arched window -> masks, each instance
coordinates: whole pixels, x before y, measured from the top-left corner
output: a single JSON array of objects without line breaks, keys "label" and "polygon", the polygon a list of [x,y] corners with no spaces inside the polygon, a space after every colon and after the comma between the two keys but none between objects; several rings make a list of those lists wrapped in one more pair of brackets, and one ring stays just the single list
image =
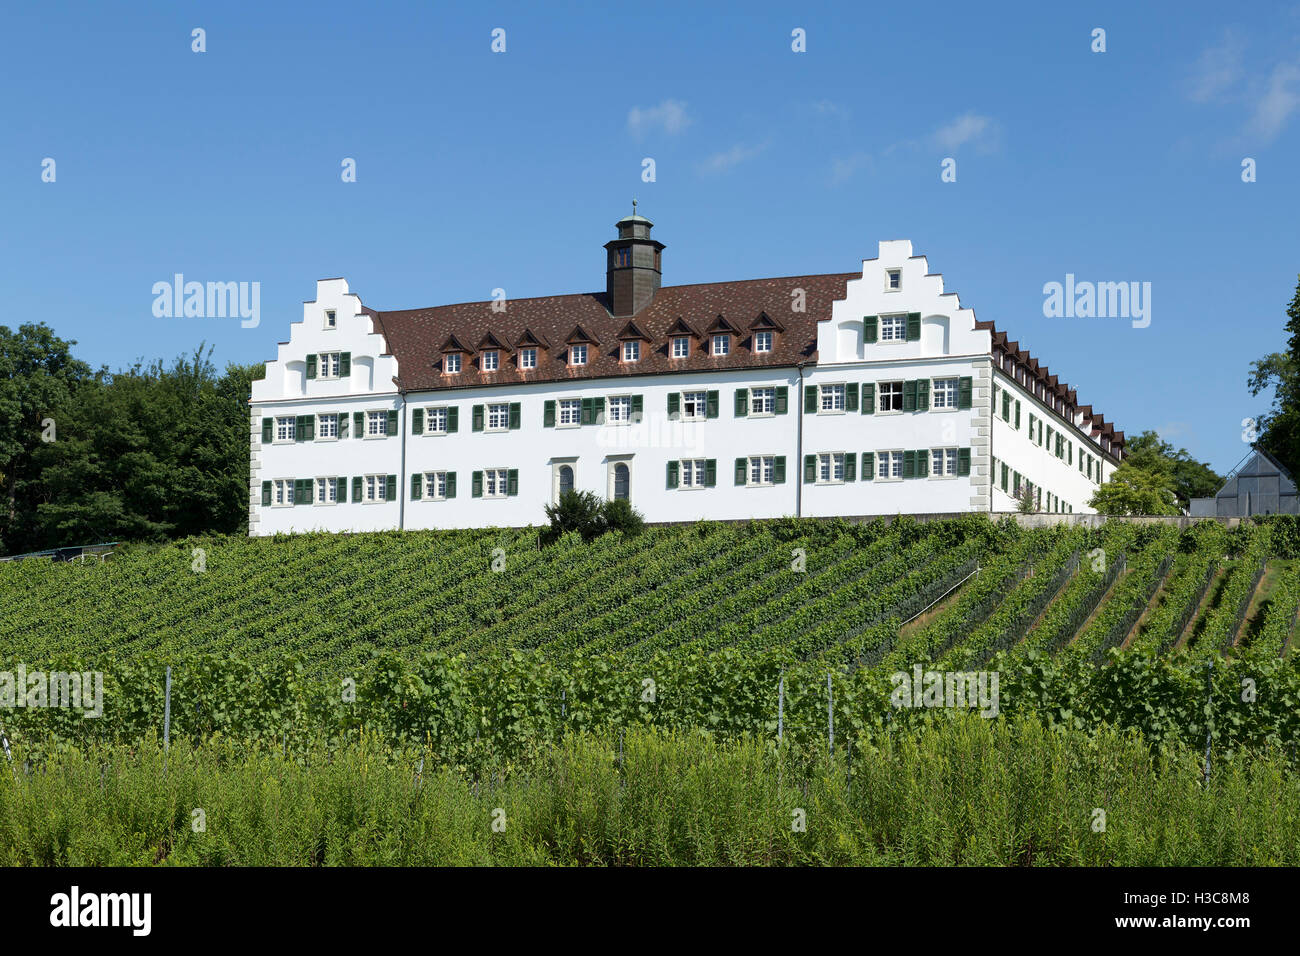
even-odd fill
[{"label": "arched window", "polygon": [[571,465],[563,465],[558,469],[559,479],[559,492],[561,495],[574,489],[574,471]]},{"label": "arched window", "polygon": [[629,499],[630,473],[628,466],[624,463],[617,463],[614,469],[614,498],[617,500],[625,500]]}]

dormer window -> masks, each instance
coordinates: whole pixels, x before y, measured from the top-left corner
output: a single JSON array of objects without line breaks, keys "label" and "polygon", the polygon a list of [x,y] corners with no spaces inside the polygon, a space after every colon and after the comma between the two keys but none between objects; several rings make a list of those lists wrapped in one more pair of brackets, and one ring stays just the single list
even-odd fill
[{"label": "dormer window", "polygon": [[688,336],[677,336],[672,339],[672,357],[676,359],[685,358],[689,356],[690,346],[690,340]]},{"label": "dormer window", "polygon": [[901,289],[901,270],[896,269],[886,270],[886,291],[897,291]]},{"label": "dormer window", "polygon": [[499,369],[499,352],[496,350],[486,350],[482,352],[481,361],[481,371],[487,372],[491,371],[495,371]]},{"label": "dormer window", "polygon": [[336,322],[336,310],[325,310],[325,329],[333,329],[337,327]]},{"label": "dormer window", "polygon": [[453,374],[461,372],[461,355],[458,353],[447,354],[444,361],[445,370],[449,374]]},{"label": "dormer window", "polygon": [[729,354],[730,346],[730,336],[726,334],[716,334],[712,336],[712,354],[715,356],[724,356]]},{"label": "dormer window", "polygon": [[584,344],[571,345],[569,352],[570,366],[584,366],[587,362],[587,346]]},{"label": "dormer window", "polygon": [[636,340],[631,340],[623,342],[623,362],[637,362],[640,358],[640,342]]},{"label": "dormer window", "polygon": [[519,367],[522,369],[535,369],[537,366],[537,348],[525,348],[520,350],[519,355]]},{"label": "dormer window", "polygon": [[772,351],[773,339],[773,333],[769,331],[762,331],[754,333],[754,351],[757,353],[769,353]]}]

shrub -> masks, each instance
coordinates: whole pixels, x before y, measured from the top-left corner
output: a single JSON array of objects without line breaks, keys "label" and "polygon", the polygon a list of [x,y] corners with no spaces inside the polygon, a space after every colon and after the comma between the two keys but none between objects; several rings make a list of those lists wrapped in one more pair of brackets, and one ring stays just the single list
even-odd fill
[{"label": "shrub", "polygon": [[602,504],[599,498],[591,492],[570,490],[562,493],[557,503],[544,507],[550,526],[541,535],[543,545],[555,544],[565,533],[576,532],[586,541],[592,540],[603,532]]},{"label": "shrub", "polygon": [[603,531],[619,531],[630,536],[640,533],[644,527],[644,520],[641,514],[632,507],[629,501],[623,499],[607,500],[601,505],[599,516],[603,525]]}]

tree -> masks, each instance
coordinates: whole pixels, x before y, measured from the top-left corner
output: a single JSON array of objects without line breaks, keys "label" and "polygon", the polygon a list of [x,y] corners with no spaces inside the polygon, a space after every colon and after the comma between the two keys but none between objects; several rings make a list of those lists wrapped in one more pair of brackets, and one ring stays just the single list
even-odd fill
[{"label": "tree", "polygon": [[1258,437],[1254,445],[1268,452],[1289,470],[1293,476],[1300,476],[1300,281],[1286,313],[1289,319],[1284,328],[1289,334],[1286,351],[1270,354],[1252,363],[1248,384],[1252,397],[1271,387],[1273,391],[1272,409],[1256,418]]},{"label": "tree", "polygon": [[1125,515],[1171,515],[1180,513],[1173,475],[1169,470],[1162,468],[1140,468],[1126,460],[1115,471],[1109,480],[1096,490],[1088,504],[1101,514],[1116,516]]},{"label": "tree", "polygon": [[[13,549],[31,530],[24,525],[29,516],[26,508],[19,509],[19,489],[31,476],[31,460],[34,452],[42,443],[42,437],[56,437],[61,424],[59,411],[65,406],[79,387],[94,380],[89,366],[71,356],[70,348],[76,342],[60,340],[45,323],[21,325],[16,332],[0,325],[0,491],[3,495],[3,505],[0,509],[0,548]],[[53,421],[52,431],[46,421]]]},{"label": "tree", "polygon": [[1123,461],[1141,470],[1166,472],[1173,481],[1173,489],[1181,509],[1190,509],[1190,498],[1214,496],[1223,484],[1223,479],[1207,464],[1194,459],[1185,448],[1175,449],[1173,445],[1160,439],[1156,432],[1148,430],[1142,432],[1128,444],[1128,453]]},{"label": "tree", "polygon": [[1032,489],[1028,483],[1023,483],[1019,492],[1015,497],[1017,504],[1017,512],[1024,514],[1028,514],[1036,512],[1036,505],[1034,495]]},{"label": "tree", "polygon": [[542,535],[542,543],[546,545],[555,544],[565,533],[578,532],[585,541],[590,541],[604,531],[604,523],[601,516],[601,501],[593,492],[569,490],[561,494],[556,504],[545,506],[545,513],[551,525]]}]

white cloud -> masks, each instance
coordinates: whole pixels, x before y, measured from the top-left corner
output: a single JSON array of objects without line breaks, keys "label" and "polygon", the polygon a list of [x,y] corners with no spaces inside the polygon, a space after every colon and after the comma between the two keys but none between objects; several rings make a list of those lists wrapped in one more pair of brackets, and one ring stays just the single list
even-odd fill
[{"label": "white cloud", "polygon": [[949,151],[954,151],[968,143],[988,149],[993,148],[997,129],[996,124],[990,117],[968,112],[936,130],[932,135],[933,141],[942,148]]},{"label": "white cloud", "polygon": [[848,109],[828,100],[821,100],[812,104],[812,108],[815,113],[822,115],[828,115],[842,118],[846,118],[851,114]]},{"label": "white cloud", "polygon": [[1267,142],[1275,138],[1283,129],[1291,116],[1300,106],[1300,65],[1293,63],[1284,63],[1276,66],[1260,94],[1254,98],[1252,116],[1248,128]]},{"label": "white cloud", "polygon": [[627,122],[629,131],[639,137],[655,130],[661,130],[668,135],[677,135],[692,123],[686,112],[686,103],[676,100],[668,99],[656,106],[645,108],[633,107],[629,112]]},{"label": "white cloud", "polygon": [[727,171],[744,162],[757,156],[767,149],[768,144],[764,143],[756,146],[746,146],[740,143],[728,150],[712,154],[699,166],[702,173],[719,173]]},{"label": "white cloud", "polygon": [[1196,102],[1207,102],[1220,98],[1235,86],[1243,76],[1242,59],[1245,47],[1244,42],[1231,31],[1225,31],[1222,44],[1204,50],[1193,69],[1189,97]]},{"label": "white cloud", "polygon": [[861,152],[845,157],[833,157],[830,181],[832,185],[840,185],[852,178],[859,169],[872,165],[872,156],[867,153]]}]

